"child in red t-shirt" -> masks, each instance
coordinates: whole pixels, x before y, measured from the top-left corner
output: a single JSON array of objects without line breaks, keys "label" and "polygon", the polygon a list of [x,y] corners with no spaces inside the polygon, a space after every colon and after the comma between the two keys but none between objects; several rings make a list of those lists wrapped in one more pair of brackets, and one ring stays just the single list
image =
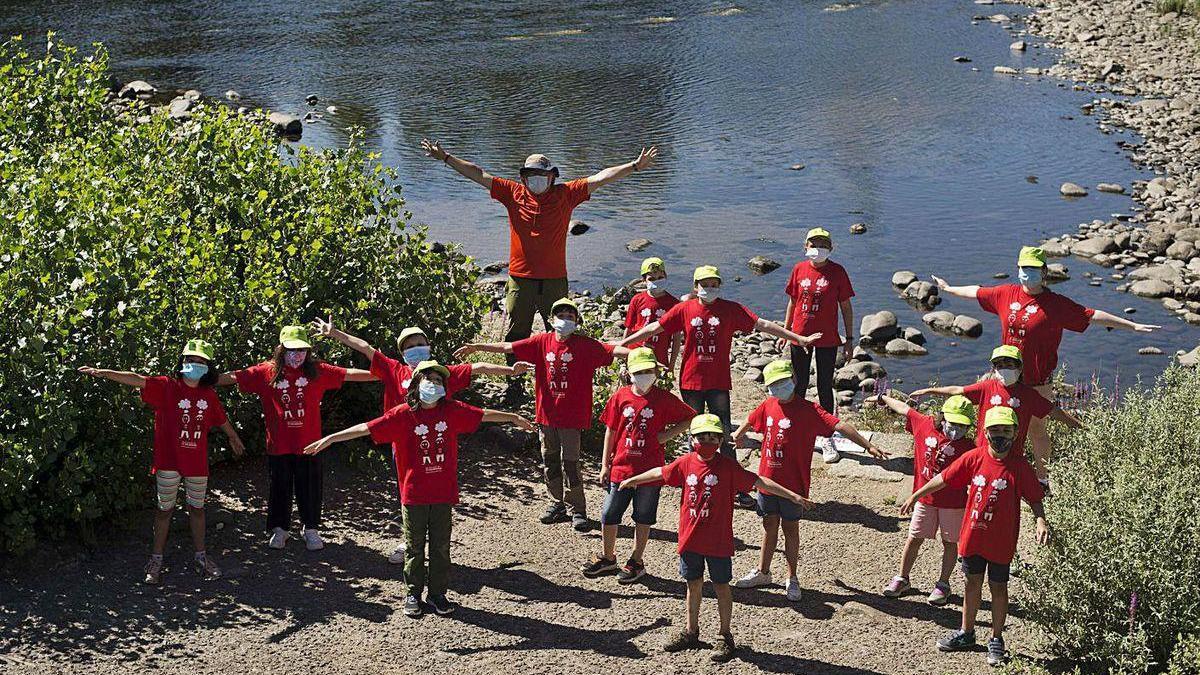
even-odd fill
[{"label": "child in red t-shirt", "polygon": [[[735,443],[739,443],[751,429],[763,435],[758,475],[772,480],[807,499],[809,495],[813,451],[817,437],[827,437],[837,431],[867,450],[872,456],[883,459],[889,455],[870,443],[851,425],[836,418],[814,403],[798,395],[792,361],[780,359],[772,362],[764,368],[764,381],[770,396],[752,412],[734,434]],[[779,529],[783,529],[785,557],[789,572],[785,593],[790,601],[799,602],[803,594],[797,575],[801,508],[776,496],[760,492],[757,499],[758,513],[762,517],[764,536],[758,567],[734,582],[736,588],[750,588],[772,584],[771,565],[777,545]]]},{"label": "child in red t-shirt", "polygon": [[[380,417],[319,439],[304,448],[305,455],[315,455],[335,443],[369,435],[374,442],[392,444],[403,513],[402,519],[405,542],[405,580],[408,590],[404,611],[410,617],[420,617],[425,610],[422,598],[428,584],[428,604],[439,616],[453,612],[456,605],[447,599],[453,506],[459,502],[458,471],[458,435],[474,432],[482,422],[512,423],[526,430],[533,430],[532,424],[516,414],[482,409],[448,398],[446,384],[451,376],[449,370],[435,361],[424,361],[415,368],[406,403],[392,408]],[[426,543],[430,552],[426,569]]]},{"label": "child in red t-shirt", "polygon": [[460,361],[476,351],[513,354],[519,360],[533,363],[535,368],[535,386],[536,422],[539,427],[546,489],[551,501],[540,520],[544,525],[570,521],[577,532],[587,532],[593,525],[587,517],[580,462],[581,431],[590,427],[593,401],[593,382],[596,371],[611,364],[615,356],[625,358],[630,350],[611,346],[575,332],[583,318],[578,306],[568,298],[562,298],[551,306],[553,332],[539,334],[516,342],[478,343],[463,345],[454,354]]},{"label": "child in red t-shirt", "polygon": [[686,628],[663,646],[670,653],[700,646],[698,621],[705,566],[718,600],[721,639],[715,644],[712,660],[724,663],[735,656],[737,648],[731,633],[732,593],[730,586],[734,540],[732,526],[735,495],[754,489],[782,497],[795,504],[807,504],[807,499],[769,479],[745,470],[736,460],[718,452],[724,438],[724,428],[719,418],[711,414],[701,414],[692,419],[689,429],[692,450],[664,467],[656,467],[620,482],[619,489],[623,490],[660,481],[667,485],[683,488],[678,527],[680,566],[680,575],[687,581]]},{"label": "child in red t-shirt", "polygon": [[[663,445],[687,429],[695,411],[668,390],[655,386],[660,365],[653,349],[639,346],[629,353],[627,367],[632,383],[617,390],[607,403],[601,419],[606,428],[604,440],[600,483],[608,491],[602,510],[602,552],[581,569],[584,577],[593,578],[616,572],[620,583],[629,585],[645,574],[643,555],[651,527],[656,522],[661,484],[649,484],[621,491],[618,484],[626,478],[665,464]],[[624,567],[618,570],[616,555],[617,530],[623,516],[632,502],[633,507],[634,535],[634,551]]]},{"label": "child in red t-shirt", "polygon": [[[974,406],[964,396],[952,396],[943,403],[939,413],[929,416],[890,396],[882,395],[866,400],[888,407],[892,412],[906,417],[906,428],[913,436],[913,491],[918,490],[935,475],[941,472],[976,446],[968,431],[974,422]],[[957,546],[966,498],[966,490],[945,490],[925,497],[915,504],[907,538],[902,553],[899,573],[884,587],[883,596],[898,598],[911,588],[909,576],[923,541],[940,535],[943,547],[942,563],[939,577],[927,599],[931,605],[942,606],[948,601],[951,590],[949,583],[957,557]]]},{"label": "child in red t-shirt", "polygon": [[158,509],[155,516],[152,554],[145,570],[144,583],[154,585],[161,583],[165,545],[181,482],[184,486],[196,568],[205,579],[220,578],[221,571],[213,559],[206,555],[205,535],[206,527],[204,506],[209,473],[207,445],[209,428],[218,427],[228,436],[232,451],[238,458],[244,454],[244,445],[228,418],[213,388],[219,376],[211,369],[214,353],[213,346],[203,340],[193,339],[186,343],[173,376],[150,377],[131,372],[84,367],[78,368],[81,373],[141,389],[141,399],[155,411],[153,469],[156,480]]},{"label": "child in red t-shirt", "polygon": [[[665,313],[680,302],[677,298],[667,291],[664,284],[666,278],[665,265],[662,259],[657,257],[648,257],[641,264],[641,277],[647,289],[633,296],[628,304],[624,326],[626,336],[630,335],[651,323],[660,320]],[[652,336],[643,343],[626,345],[631,348],[641,346],[646,346],[652,348],[658,361],[668,366],[668,372],[673,375],[683,335],[678,333],[673,336],[662,334]]]},{"label": "child in red t-shirt", "polygon": [[964,455],[911,495],[901,508],[901,514],[910,514],[921,499],[944,488],[968,490],[964,518],[961,526],[958,551],[966,577],[961,628],[938,641],[938,646],[943,652],[974,649],[976,614],[981,604],[984,573],[987,572],[992,602],[992,638],[988,641],[988,665],[1000,665],[1007,658],[1003,636],[1008,606],[1009,567],[1016,550],[1021,518],[1020,502],[1024,498],[1036,518],[1037,541],[1042,545],[1048,542],[1050,533],[1042,503],[1044,493],[1031,466],[1014,443],[1018,428],[1018,415],[1011,407],[994,406],[983,416],[987,442]]}]

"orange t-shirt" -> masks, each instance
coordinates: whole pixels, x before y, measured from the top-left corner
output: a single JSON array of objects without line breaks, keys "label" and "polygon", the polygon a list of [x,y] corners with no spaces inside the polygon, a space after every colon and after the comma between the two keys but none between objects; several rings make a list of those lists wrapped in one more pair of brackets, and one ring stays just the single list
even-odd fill
[{"label": "orange t-shirt", "polygon": [[534,195],[522,183],[502,178],[493,178],[490,196],[506,206],[510,224],[510,254],[509,275],[516,277],[539,279],[566,278],[566,238],[573,209],[590,197],[586,179],[579,179],[553,185],[542,195]]}]

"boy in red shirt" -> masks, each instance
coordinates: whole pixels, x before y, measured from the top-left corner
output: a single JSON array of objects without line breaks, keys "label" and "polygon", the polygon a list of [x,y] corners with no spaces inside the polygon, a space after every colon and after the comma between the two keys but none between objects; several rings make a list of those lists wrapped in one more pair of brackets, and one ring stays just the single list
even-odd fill
[{"label": "boy in red shirt", "polygon": [[628,561],[618,573],[618,583],[631,584],[645,574],[643,555],[651,527],[656,521],[661,484],[653,483],[626,490],[618,489],[620,482],[629,477],[665,464],[663,445],[687,429],[695,411],[668,390],[655,386],[659,365],[654,351],[648,347],[638,347],[629,353],[627,364],[632,383],[617,390],[609,400],[601,417],[605,432],[600,483],[607,491],[601,518],[603,551],[581,569],[584,577],[593,578],[618,571],[616,555],[617,530],[625,511],[633,503],[634,549]]},{"label": "boy in red shirt", "polygon": [[730,586],[734,542],[732,526],[735,495],[754,488],[782,497],[797,505],[811,506],[807,499],[765,477],[760,477],[742,468],[736,459],[717,453],[724,439],[724,427],[717,415],[703,414],[693,418],[690,424],[692,450],[666,466],[653,468],[621,482],[619,489],[623,490],[658,481],[684,490],[680,505],[678,532],[681,576],[687,581],[686,606],[686,629],[663,646],[670,653],[700,646],[698,621],[705,566],[718,601],[721,639],[714,645],[713,661],[726,662],[735,657],[736,645],[731,633],[732,593]]},{"label": "boy in red shirt", "polygon": [[[758,474],[775,482],[807,499],[810,491],[812,454],[817,437],[827,437],[837,431],[867,450],[873,457],[886,458],[887,454],[867,441],[852,425],[841,421],[812,402],[798,395],[792,363],[782,359],[771,362],[764,370],[764,381],[770,396],[754,410],[734,434],[735,443],[740,442],[748,431],[753,430],[763,435]],[[790,601],[799,602],[802,592],[797,576],[801,509],[777,496],[760,493],[757,500],[759,515],[763,518],[764,540],[761,550],[759,566],[734,583],[734,587],[749,588],[772,584],[771,564],[778,541],[778,533],[781,527],[784,533],[785,556],[789,572],[786,593]]]},{"label": "boy in red shirt", "polygon": [[[660,257],[648,257],[641,263],[641,275],[647,289],[633,296],[628,305],[624,326],[626,337],[652,322],[660,320],[665,313],[679,303],[678,299],[667,291],[663,282],[666,278],[665,265]],[[680,334],[672,336],[659,334],[647,339],[644,343],[627,345],[629,347],[646,346],[652,348],[658,361],[668,366],[668,372],[674,374],[676,362],[682,338]]]},{"label": "boy in red shirt", "polygon": [[[392,408],[380,417],[319,439],[304,448],[305,455],[315,455],[335,443],[369,435],[374,443],[392,443],[403,512],[403,527],[406,544],[405,579],[408,589],[404,610],[406,615],[417,618],[425,611],[422,596],[428,583],[428,606],[440,616],[453,612],[456,605],[447,599],[453,507],[459,501],[458,472],[458,435],[474,432],[482,422],[512,423],[523,429],[532,430],[532,424],[518,415],[477,408],[447,397],[446,385],[451,371],[434,361],[426,361],[416,365],[406,403]],[[426,543],[430,552],[426,569]]]},{"label": "boy in red shirt", "polygon": [[[951,396],[942,404],[940,413],[934,416],[925,415],[901,401],[884,394],[867,401],[877,403],[906,418],[906,430],[913,435],[913,490],[918,490],[935,475],[943,471],[976,445],[969,432],[974,420],[974,406],[964,396]],[[923,498],[915,504],[908,535],[901,557],[900,572],[884,587],[883,596],[898,598],[911,588],[909,576],[923,541],[934,538],[940,533],[943,549],[940,576],[927,600],[931,605],[940,606],[947,604],[951,590],[949,582],[957,556],[957,545],[966,499],[966,490],[945,490]]]},{"label": "boy in red shirt", "polygon": [[214,389],[218,376],[210,367],[214,357],[213,346],[204,340],[194,339],[186,343],[173,376],[148,377],[133,372],[81,367],[78,372],[141,389],[141,399],[155,411],[153,470],[158,494],[152,554],[145,570],[144,584],[160,585],[166,541],[181,482],[184,487],[197,571],[206,579],[217,579],[223,574],[215,562],[206,555],[205,534],[206,530],[204,506],[209,475],[207,445],[209,428],[218,427],[227,435],[235,456],[242,457],[244,445],[227,417]]},{"label": "boy in red shirt", "polygon": [[986,443],[967,453],[911,495],[901,508],[901,514],[909,514],[921,499],[944,488],[968,490],[966,509],[960,532],[958,552],[966,578],[961,629],[939,640],[938,647],[943,651],[957,651],[975,648],[975,616],[981,604],[984,572],[987,572],[992,602],[992,638],[988,641],[988,665],[1000,665],[1006,658],[1003,634],[1008,606],[1007,584],[1019,534],[1021,514],[1020,501],[1025,500],[1036,518],[1037,542],[1042,545],[1048,543],[1050,531],[1042,504],[1044,493],[1031,466],[1014,443],[1018,428],[1018,415],[1011,407],[993,406],[984,416]]},{"label": "boy in red shirt", "polygon": [[540,520],[545,524],[571,521],[575,531],[586,532],[592,527],[587,515],[580,465],[581,431],[591,426],[594,375],[596,371],[611,364],[615,356],[625,358],[629,352],[623,347],[614,347],[575,332],[583,317],[578,306],[567,297],[553,303],[551,325],[553,332],[539,334],[516,342],[476,343],[465,345],[454,353],[460,361],[476,351],[513,354],[519,360],[535,364],[535,388],[536,420],[541,441],[545,483],[551,502]]}]

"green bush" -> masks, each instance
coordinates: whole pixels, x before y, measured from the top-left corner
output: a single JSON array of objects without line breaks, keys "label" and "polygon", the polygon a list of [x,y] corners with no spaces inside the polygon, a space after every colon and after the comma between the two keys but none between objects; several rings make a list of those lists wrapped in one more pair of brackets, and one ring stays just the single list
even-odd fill
[{"label": "green bush", "polygon": [[[190,336],[202,336],[217,345],[217,368],[243,367],[269,357],[281,326],[332,313],[340,325],[388,349],[402,326],[418,323],[435,334],[440,357],[476,333],[487,300],[474,289],[479,270],[455,249],[428,244],[423,229],[409,227],[395,173],[352,139],[347,149],[320,151],[280,145],[261,115],[240,115],[221,104],[200,104],[190,120],[178,120],[141,102],[122,102],[111,94],[106,52],[98,46],[90,56],[54,42],[52,34],[37,54],[18,37],[0,47],[0,346],[0,550],[20,551],[40,532],[56,535],[123,509],[146,504],[152,418],[128,388],[79,376],[74,368],[86,364],[158,374],[172,370],[181,344]],[[378,385],[349,385],[327,404],[327,427],[361,419],[378,408]],[[223,396],[251,447],[262,445],[258,403],[228,391]],[[328,344],[327,359],[351,365],[345,349]]]},{"label": "green bush", "polygon": [[1155,7],[1159,14],[1164,14],[1173,12],[1179,14],[1190,14],[1194,16],[1200,16],[1200,0],[1157,0]]},{"label": "green bush", "polygon": [[1200,372],[1173,367],[1167,370],[1150,390],[1129,390],[1121,402],[1097,399],[1087,408],[1085,430],[1067,433],[1053,425],[1056,454],[1053,464],[1054,496],[1048,503],[1049,518],[1054,530],[1052,545],[1041,549],[1025,579],[1024,607],[1046,632],[1053,654],[1105,670],[1111,668],[1125,672],[1163,671],[1169,666],[1179,673],[1200,672],[1197,643],[1200,630],[1200,464]]}]

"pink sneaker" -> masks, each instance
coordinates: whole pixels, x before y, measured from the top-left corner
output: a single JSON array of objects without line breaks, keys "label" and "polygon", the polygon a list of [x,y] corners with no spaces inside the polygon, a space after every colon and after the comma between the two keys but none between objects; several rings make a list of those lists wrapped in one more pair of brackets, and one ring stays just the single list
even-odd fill
[{"label": "pink sneaker", "polygon": [[883,596],[891,598],[896,598],[900,596],[911,588],[908,578],[899,576],[895,576],[883,590]]},{"label": "pink sneaker", "polygon": [[951,589],[949,585],[939,581],[935,585],[933,590],[927,598],[928,603],[935,606],[944,606],[948,601],[951,593]]}]

